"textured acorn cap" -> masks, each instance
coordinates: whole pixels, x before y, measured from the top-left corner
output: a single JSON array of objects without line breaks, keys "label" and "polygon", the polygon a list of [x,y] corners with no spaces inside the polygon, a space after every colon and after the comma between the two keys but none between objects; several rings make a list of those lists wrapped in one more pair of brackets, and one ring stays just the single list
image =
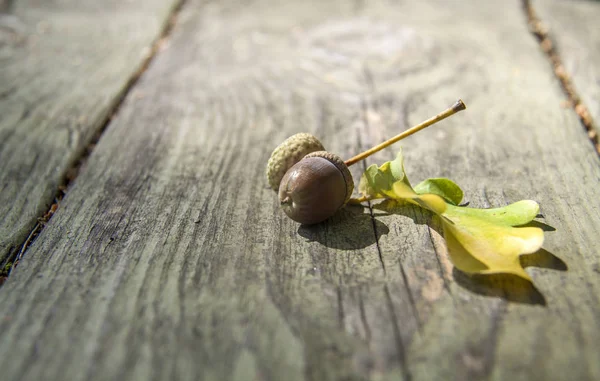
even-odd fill
[{"label": "textured acorn cap", "polygon": [[344,206],[348,202],[352,195],[354,188],[354,183],[353,178],[347,166],[343,160],[338,156],[329,152],[323,151],[318,151],[308,154],[303,158],[316,157],[320,157],[324,158],[328,160],[338,168],[342,174],[344,178],[346,186],[346,197],[344,202]]},{"label": "textured acorn cap", "polygon": [[304,157],[308,154],[317,151],[324,151],[325,149],[319,140],[314,136],[308,133],[298,133],[288,138],[274,150],[268,162],[266,174],[269,185],[274,191],[278,191],[281,180],[287,171]]}]

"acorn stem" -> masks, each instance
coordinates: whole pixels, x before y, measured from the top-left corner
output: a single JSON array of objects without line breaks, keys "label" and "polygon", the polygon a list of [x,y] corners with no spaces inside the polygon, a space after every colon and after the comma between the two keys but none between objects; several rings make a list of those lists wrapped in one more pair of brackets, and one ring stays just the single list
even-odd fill
[{"label": "acorn stem", "polygon": [[441,113],[409,129],[384,142],[345,161],[346,166],[350,166],[385,148],[415,133],[452,115],[467,108],[463,101],[459,99],[452,106]]}]

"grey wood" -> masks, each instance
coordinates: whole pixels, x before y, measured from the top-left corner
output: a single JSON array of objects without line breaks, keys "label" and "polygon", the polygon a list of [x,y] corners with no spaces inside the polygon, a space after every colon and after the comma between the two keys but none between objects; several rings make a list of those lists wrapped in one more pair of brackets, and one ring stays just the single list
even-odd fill
[{"label": "grey wood", "polygon": [[[187,2],[165,50],[152,63],[106,131],[60,208],[0,292],[0,365],[5,379],[83,379],[295,380],[499,379],[533,380],[600,379],[598,321],[600,200],[596,186],[600,173],[600,164],[573,110],[558,107],[562,92],[534,38],[529,34],[520,2],[440,1],[421,2],[266,2]],[[468,110],[404,142],[406,168],[413,180],[444,175],[459,182],[474,207],[497,206],[528,197],[541,202],[544,222],[556,229],[547,233],[545,249],[527,260],[536,288],[508,276],[472,278],[453,270],[432,217],[413,208],[347,208],[326,223],[305,228],[290,221],[278,210],[275,194],[265,186],[264,169],[271,150],[293,132],[308,131],[320,137],[328,149],[346,157],[441,110],[460,96],[467,102]],[[393,158],[392,148],[368,160],[367,164]],[[357,180],[364,165],[351,168]]]},{"label": "grey wood", "polygon": [[537,13],[549,31],[564,64],[565,68],[573,83],[578,94],[593,120],[595,121],[596,133],[600,119],[600,69],[597,64],[600,60],[600,29],[597,25],[600,18],[600,2],[587,0],[534,0],[532,4]]},{"label": "grey wood", "polygon": [[25,1],[2,1],[0,11],[0,263],[20,250],[22,245],[40,217],[49,209],[68,170],[106,121],[129,81],[135,75],[150,52],[152,43],[160,34],[176,1],[107,1],[103,2],[74,0],[64,1]]}]

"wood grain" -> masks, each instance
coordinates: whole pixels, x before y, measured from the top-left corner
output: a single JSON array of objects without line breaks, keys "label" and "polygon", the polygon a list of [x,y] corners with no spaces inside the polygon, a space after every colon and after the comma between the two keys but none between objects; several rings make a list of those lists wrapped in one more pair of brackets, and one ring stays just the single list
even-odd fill
[{"label": "wood grain", "polygon": [[600,120],[600,70],[597,64],[600,59],[600,30],[597,26],[600,15],[600,2],[585,0],[568,1],[562,0],[534,0],[532,4],[537,13],[547,27],[561,57],[567,72],[574,84],[576,90],[598,128],[598,124]]},{"label": "wood grain", "polygon": [[[596,379],[600,370],[595,359],[600,355],[595,341],[598,337],[598,251],[594,243],[599,223],[596,185],[599,174],[598,160],[574,113],[559,106],[564,96],[535,40],[523,37],[527,28],[517,5],[500,9],[454,3],[438,10],[462,21],[460,28],[445,28],[426,33],[430,38],[446,42],[437,47],[436,54],[441,66],[456,68],[441,73],[436,82],[444,85],[438,89],[432,84],[426,93],[418,90],[433,68],[394,83],[384,74],[372,74],[374,98],[367,111],[374,116],[367,129],[376,139],[363,138],[366,146],[394,133],[400,125],[412,125],[430,115],[424,109],[453,89],[463,97],[468,107],[467,111],[405,143],[406,168],[413,182],[440,175],[452,178],[462,186],[471,205],[477,207],[497,207],[523,199],[534,199],[540,203],[545,218],[540,220],[557,230],[546,233],[545,251],[527,263],[542,267],[528,267],[537,289],[517,279],[508,277],[470,278],[452,269],[437,225],[431,223],[431,218],[411,209],[389,210],[406,216],[402,221],[397,215],[378,218],[391,230],[379,242],[391,294],[409,289],[413,294],[418,329],[413,336],[402,336],[409,372],[417,379]],[[408,113],[401,112],[403,104],[397,95],[398,89],[414,88],[415,97],[403,105]],[[392,159],[394,152],[387,153],[366,163]],[[399,23],[411,22],[408,14]],[[400,302],[395,309],[407,309]],[[567,364],[581,364],[574,369]]]},{"label": "wood grain", "polygon": [[[154,60],[108,128],[56,215],[0,291],[0,367],[6,379],[145,379],[262,380],[599,379],[598,321],[600,200],[595,185],[600,177],[600,163],[573,111],[558,107],[562,94],[542,52],[528,30],[519,0],[508,2],[290,2],[188,2],[164,51]],[[264,170],[270,151],[286,137],[301,130],[316,134],[330,150],[346,157],[440,111],[461,96],[468,110],[404,142],[407,170],[413,181],[435,176],[451,176],[465,189],[472,206],[487,207],[531,197],[542,204],[543,223],[551,225],[543,251],[527,258],[536,287],[505,276],[472,278],[453,270],[432,217],[413,208],[395,209],[379,205],[368,208],[349,207],[325,223],[308,227],[294,224],[279,211],[275,195],[266,185]],[[392,158],[395,150],[385,150],[364,165]],[[352,167],[356,181],[365,165]]]},{"label": "wood grain", "polygon": [[130,80],[150,53],[151,44],[160,34],[176,1],[113,1],[103,2],[74,0],[64,1],[5,1],[0,6],[0,219],[0,263],[17,252],[40,217],[49,209],[68,170],[106,121]]}]

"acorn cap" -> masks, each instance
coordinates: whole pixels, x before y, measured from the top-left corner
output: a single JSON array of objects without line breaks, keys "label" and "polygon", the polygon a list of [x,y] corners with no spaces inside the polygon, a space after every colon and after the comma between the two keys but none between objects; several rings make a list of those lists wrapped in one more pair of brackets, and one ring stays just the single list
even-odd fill
[{"label": "acorn cap", "polygon": [[269,185],[274,191],[278,191],[282,178],[289,169],[308,154],[317,151],[324,151],[325,149],[319,140],[314,136],[308,133],[298,133],[288,138],[273,151],[267,165],[266,175]]},{"label": "acorn cap", "polygon": [[343,176],[345,181],[346,187],[346,197],[343,205],[347,204],[351,197],[354,189],[354,183],[353,178],[348,168],[343,159],[336,155],[329,152],[323,151],[316,151],[304,156],[304,158],[315,157],[321,157],[326,159],[336,166]]}]

